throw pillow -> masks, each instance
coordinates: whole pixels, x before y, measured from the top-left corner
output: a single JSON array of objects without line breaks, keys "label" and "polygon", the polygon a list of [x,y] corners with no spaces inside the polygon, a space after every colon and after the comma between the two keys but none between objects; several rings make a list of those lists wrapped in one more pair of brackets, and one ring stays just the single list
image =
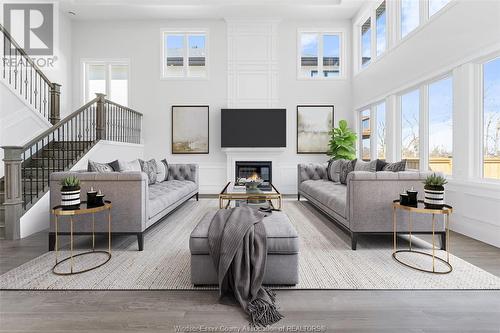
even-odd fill
[{"label": "throw pillow", "polygon": [[369,161],[357,160],[355,164],[355,168],[354,171],[361,171],[376,172],[377,170],[377,162],[378,160]]},{"label": "throw pillow", "polygon": [[88,171],[91,172],[96,172],[100,173],[109,172],[113,172],[114,170],[110,163],[100,163],[90,160],[88,160]]},{"label": "throw pillow", "polygon": [[341,185],[342,184],[347,184],[347,176],[350,172],[354,171],[355,166],[357,162],[357,160],[355,159],[351,161],[343,161],[341,165],[340,174],[339,176]]},{"label": "throw pillow", "polygon": [[157,166],[157,171],[158,169],[157,176],[157,180],[158,184],[160,182],[166,181],[168,177],[168,164],[165,158],[162,161],[158,162],[156,162]]},{"label": "throw pillow", "polygon": [[383,167],[383,171],[389,171],[396,172],[405,171],[406,167],[406,161],[405,159],[401,160],[401,161],[393,163],[388,163]]},{"label": "throw pillow", "polygon": [[115,171],[126,172],[141,172],[142,170],[141,166],[138,160],[136,160],[138,159],[127,162],[122,160],[116,160],[117,168],[114,167]]},{"label": "throw pillow", "polygon": [[384,166],[388,164],[388,163],[383,160],[379,159],[375,160],[377,161],[376,167],[376,171],[383,171]]},{"label": "throw pillow", "polygon": [[340,182],[340,172],[341,166],[343,161],[348,161],[343,159],[338,159],[340,160],[330,160],[328,166],[327,171],[328,179],[331,181],[336,182]]},{"label": "throw pillow", "polygon": [[146,161],[139,159],[142,171],[146,173],[148,177],[148,184],[151,185],[156,183],[157,177],[157,165],[155,160],[153,159]]}]

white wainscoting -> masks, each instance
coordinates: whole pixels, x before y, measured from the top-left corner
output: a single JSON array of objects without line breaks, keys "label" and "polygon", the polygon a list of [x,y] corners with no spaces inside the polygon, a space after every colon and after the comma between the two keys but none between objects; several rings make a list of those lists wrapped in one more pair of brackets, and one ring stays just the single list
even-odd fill
[{"label": "white wainscoting", "polygon": [[[487,184],[472,181],[460,182],[451,180],[446,187],[446,200],[454,207],[450,228],[455,231],[466,235],[500,248],[500,189],[496,186],[488,186]],[[453,239],[450,244],[453,246]]]},{"label": "white wainscoting", "polygon": [[277,20],[239,20],[227,19],[228,49],[228,107],[248,108],[253,107],[278,107],[278,72],[277,49]]}]

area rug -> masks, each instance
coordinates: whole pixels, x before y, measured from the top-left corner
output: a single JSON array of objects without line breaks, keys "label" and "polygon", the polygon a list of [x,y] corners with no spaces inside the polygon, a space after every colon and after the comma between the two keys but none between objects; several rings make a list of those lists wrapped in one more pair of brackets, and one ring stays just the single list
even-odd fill
[{"label": "area rug", "polygon": [[[356,251],[352,251],[345,235],[325,217],[312,208],[309,202],[286,200],[284,204],[284,210],[297,230],[300,238],[299,284],[294,287],[281,287],[299,289],[500,289],[500,278],[493,275],[455,256],[449,256],[454,271],[445,275],[436,275],[417,271],[406,267],[398,263],[391,257],[392,249],[391,237],[365,237],[360,240]],[[145,249],[141,252],[137,251],[137,243],[133,237],[114,245],[112,258],[108,263],[93,271],[71,276],[60,276],[53,274],[51,270],[55,259],[53,252],[44,254],[0,276],[0,289],[47,290],[169,290],[211,289],[215,287],[194,287],[190,281],[190,256],[188,240],[190,233],[203,215],[208,211],[217,209],[217,201],[213,199],[203,199],[198,202],[190,200],[145,234]],[[88,265],[104,258],[88,257],[79,261],[75,265]],[[414,245],[424,251],[430,251],[430,244],[415,240]],[[429,260],[413,257],[417,264],[422,265],[430,264]],[[69,252],[62,252],[60,256],[66,256]],[[442,256],[444,251],[437,251]]]}]

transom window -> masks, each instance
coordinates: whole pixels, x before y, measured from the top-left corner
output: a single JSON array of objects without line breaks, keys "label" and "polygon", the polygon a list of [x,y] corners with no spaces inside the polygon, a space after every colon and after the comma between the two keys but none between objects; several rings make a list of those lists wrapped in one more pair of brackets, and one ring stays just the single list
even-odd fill
[{"label": "transom window", "polygon": [[208,59],[207,55],[208,43],[207,32],[203,31],[184,32],[164,31],[162,35],[163,48],[162,65],[162,78],[204,78],[208,77]]},{"label": "transom window", "polygon": [[102,93],[106,95],[108,99],[116,103],[126,106],[128,106],[128,82],[129,70],[128,61],[86,61],[84,64],[84,95],[85,103],[95,98],[97,93]]},{"label": "transom window", "polygon": [[361,27],[361,67],[363,68],[367,66],[370,62],[371,60],[371,20],[369,17],[363,24]]},{"label": "transom window", "polygon": [[341,67],[342,69],[341,48],[341,33],[337,32],[299,32],[299,37],[298,46],[299,50],[298,65],[298,78],[330,78],[342,76]]},{"label": "transom window", "polygon": [[400,27],[401,38],[403,38],[420,25],[420,2],[417,0],[401,0],[400,21],[401,24]]}]

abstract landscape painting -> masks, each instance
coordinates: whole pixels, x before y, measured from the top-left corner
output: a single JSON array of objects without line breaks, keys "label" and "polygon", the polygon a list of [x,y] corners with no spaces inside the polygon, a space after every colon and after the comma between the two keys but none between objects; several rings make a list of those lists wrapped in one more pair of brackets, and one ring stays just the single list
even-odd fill
[{"label": "abstract landscape painting", "polygon": [[313,106],[299,105],[297,108],[297,153],[322,154],[326,154],[330,137],[329,132],[331,131],[333,124],[333,113],[334,107],[331,105],[321,105]]},{"label": "abstract landscape painting", "polygon": [[172,106],[172,154],[209,154],[209,106]]}]

